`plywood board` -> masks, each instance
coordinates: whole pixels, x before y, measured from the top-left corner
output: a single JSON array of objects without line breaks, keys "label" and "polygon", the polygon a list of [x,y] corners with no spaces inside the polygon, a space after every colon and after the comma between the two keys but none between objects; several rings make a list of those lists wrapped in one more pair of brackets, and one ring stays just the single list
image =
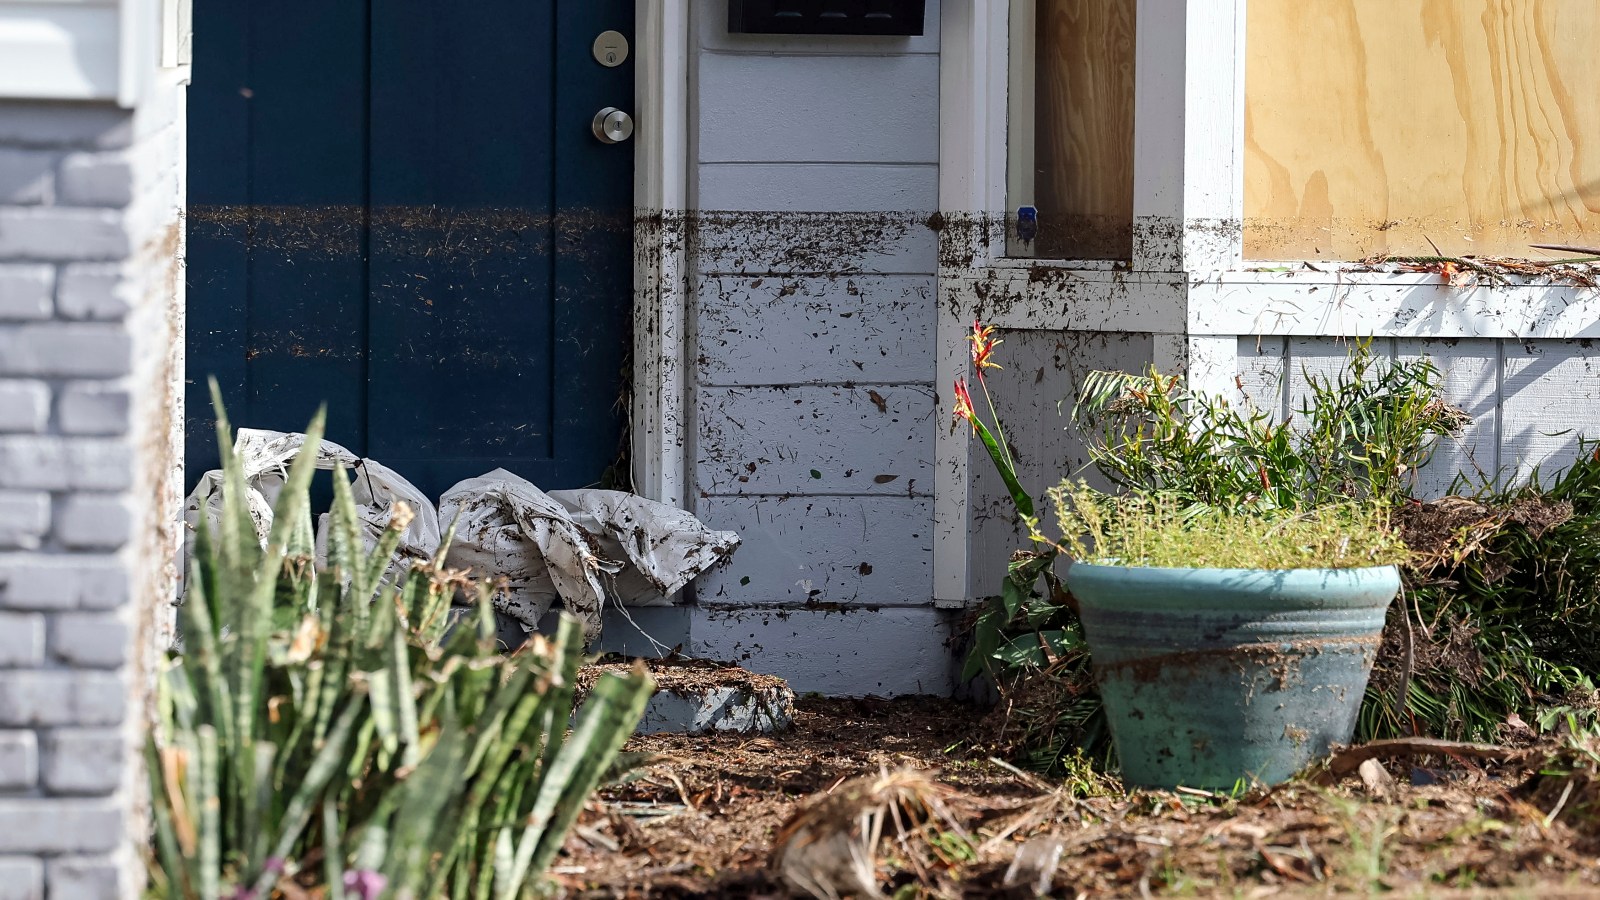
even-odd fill
[{"label": "plywood board", "polygon": [[1544,256],[1527,244],[1600,241],[1600,53],[1600,18],[1592,1],[1568,0],[1259,0],[1248,5],[1245,134],[1245,255],[1247,259],[1358,259],[1377,253],[1432,254],[1434,245],[1447,254]]},{"label": "plywood board", "polygon": [[1037,5],[1035,79],[1035,190],[1041,223],[1035,256],[1081,259],[1127,259],[1131,254],[1135,13],[1135,0],[1039,0]]}]

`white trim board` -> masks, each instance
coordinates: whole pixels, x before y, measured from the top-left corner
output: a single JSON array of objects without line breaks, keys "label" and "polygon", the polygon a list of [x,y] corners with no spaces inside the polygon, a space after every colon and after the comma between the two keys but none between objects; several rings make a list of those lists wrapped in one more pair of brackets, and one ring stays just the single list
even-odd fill
[{"label": "white trim board", "polygon": [[689,167],[689,61],[691,34],[690,0],[636,0],[635,214],[633,392],[631,427],[635,492],[681,508],[687,503],[687,367],[685,352],[688,283],[685,244]]},{"label": "white trim board", "polygon": [[118,98],[121,72],[120,65],[121,14],[116,0],[52,0],[48,2],[23,2],[0,0],[0,98],[59,100],[109,100]]}]

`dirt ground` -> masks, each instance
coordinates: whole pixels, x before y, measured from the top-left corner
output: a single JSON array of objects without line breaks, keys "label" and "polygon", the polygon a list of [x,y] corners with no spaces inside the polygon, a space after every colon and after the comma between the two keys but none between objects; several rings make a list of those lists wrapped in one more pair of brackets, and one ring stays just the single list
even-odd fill
[{"label": "dirt ground", "polygon": [[[1570,748],[1498,767],[1464,760],[1390,760],[1393,785],[1368,786],[1354,777],[1329,787],[1298,784],[1235,798],[1192,792],[1127,792],[1086,772],[1062,787],[992,761],[981,739],[989,730],[980,712],[950,701],[919,698],[898,700],[802,700],[793,732],[766,737],[660,735],[635,737],[627,747],[643,765],[628,782],[608,786],[590,806],[554,872],[570,897],[785,897],[795,895],[768,861],[781,834],[792,864],[806,847],[861,847],[862,812],[877,798],[895,796],[871,865],[878,888],[890,896],[1004,897],[1297,896],[1393,892],[1400,896],[1600,897],[1600,756]],[[842,835],[837,844],[820,837],[830,816]],[[907,768],[933,775],[925,782],[914,774],[878,778]],[[785,824],[803,810],[810,810],[785,833]]]}]

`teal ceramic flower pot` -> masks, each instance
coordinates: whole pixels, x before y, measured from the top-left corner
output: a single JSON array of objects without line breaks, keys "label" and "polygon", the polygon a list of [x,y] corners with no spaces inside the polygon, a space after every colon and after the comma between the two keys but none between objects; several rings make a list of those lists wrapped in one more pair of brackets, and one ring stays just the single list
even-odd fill
[{"label": "teal ceramic flower pot", "polygon": [[1138,786],[1230,789],[1242,780],[1271,784],[1282,782],[1337,744],[1350,741],[1379,642],[1387,608],[1401,584],[1396,567],[1276,570],[1143,568],[1079,563],[1068,568],[1065,581],[1079,603],[1082,623],[1126,782]]}]

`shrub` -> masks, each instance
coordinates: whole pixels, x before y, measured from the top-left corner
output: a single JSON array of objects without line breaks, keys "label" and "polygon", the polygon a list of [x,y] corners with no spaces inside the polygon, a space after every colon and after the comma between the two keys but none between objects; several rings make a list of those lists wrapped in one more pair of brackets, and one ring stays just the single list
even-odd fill
[{"label": "shrub", "polygon": [[[564,619],[553,639],[538,637],[509,657],[498,653],[487,595],[474,591],[476,610],[452,626],[451,599],[470,586],[463,573],[444,569],[442,549],[430,563],[414,565],[396,585],[382,582],[408,518],[398,510],[375,548],[363,547],[347,476],[337,472],[326,566],[314,563],[309,494],[313,454],[300,454],[289,471],[265,548],[257,542],[246,507],[243,471],[218,397],[217,427],[224,463],[223,514],[215,533],[202,522],[180,622],[186,652],[173,656],[158,682],[158,720],[147,747],[155,838],[150,872],[157,893],[172,898],[267,897],[282,880],[326,887],[328,897],[519,897],[541,880],[586,799],[637,724],[653,685],[643,671],[597,682],[568,736],[582,636],[576,620]],[[307,446],[317,446],[323,429],[321,413],[308,429]]]}]

